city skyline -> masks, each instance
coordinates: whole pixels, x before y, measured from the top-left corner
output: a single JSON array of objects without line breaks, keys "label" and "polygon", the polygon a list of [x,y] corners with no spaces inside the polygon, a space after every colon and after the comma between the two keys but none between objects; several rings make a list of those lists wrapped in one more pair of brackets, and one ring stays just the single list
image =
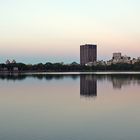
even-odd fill
[{"label": "city skyline", "polygon": [[137,58],[139,55],[140,47],[140,30],[139,25],[140,21],[139,16],[140,11],[139,7],[140,3],[138,0],[131,1],[129,0],[125,1],[117,0],[119,1],[107,0],[106,1],[100,0],[89,0],[85,1],[79,0],[74,1],[62,0],[56,1],[58,0],[33,0],[23,0],[8,0],[4,1],[0,1],[0,17],[1,15],[0,24],[0,50],[0,63],[5,62],[6,59],[14,59],[19,62],[30,63],[35,63],[42,62],[44,63],[49,61],[54,62],[59,62],[63,61],[66,63],[74,61],[80,62],[79,59],[79,46],[83,44],[98,44],[98,60],[110,60],[112,52],[123,52],[123,54],[127,54],[129,56]]}]

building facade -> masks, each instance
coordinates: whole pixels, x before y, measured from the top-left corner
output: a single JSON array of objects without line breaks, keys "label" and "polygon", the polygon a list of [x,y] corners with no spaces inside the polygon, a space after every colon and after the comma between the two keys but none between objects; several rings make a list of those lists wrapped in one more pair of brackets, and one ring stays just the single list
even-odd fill
[{"label": "building facade", "polygon": [[131,57],[124,55],[126,56],[122,56],[122,54],[120,53],[113,53],[112,64],[123,63],[131,64],[132,62],[131,61]]},{"label": "building facade", "polygon": [[90,62],[94,62],[97,61],[97,45],[85,44],[87,45],[81,45],[80,48],[80,64],[83,65],[84,65]]},{"label": "building facade", "polygon": [[120,60],[122,56],[123,55],[119,52],[120,53],[113,53],[113,59],[118,60]]}]

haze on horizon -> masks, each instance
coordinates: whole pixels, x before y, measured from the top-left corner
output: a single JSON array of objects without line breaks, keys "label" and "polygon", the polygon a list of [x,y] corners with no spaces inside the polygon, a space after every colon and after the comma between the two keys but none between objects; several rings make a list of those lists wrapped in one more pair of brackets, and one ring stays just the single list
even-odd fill
[{"label": "haze on horizon", "polygon": [[89,43],[98,45],[98,59],[110,59],[113,52],[121,52],[132,57],[138,57],[140,50],[140,7],[140,0],[72,0],[0,0],[0,62],[5,62],[6,59],[16,59],[18,62],[33,63],[43,62],[44,63],[49,61],[54,62],[59,62],[63,61],[67,63],[74,61],[79,62],[79,53],[80,45]]}]

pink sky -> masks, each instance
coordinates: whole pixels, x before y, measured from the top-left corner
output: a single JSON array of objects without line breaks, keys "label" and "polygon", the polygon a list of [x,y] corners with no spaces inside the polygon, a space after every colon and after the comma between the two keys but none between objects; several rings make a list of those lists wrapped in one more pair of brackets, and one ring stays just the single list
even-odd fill
[{"label": "pink sky", "polygon": [[12,0],[8,2],[0,2],[0,45],[0,63],[8,59],[14,59],[28,63],[44,62],[49,61],[55,62],[58,61],[63,61],[67,63],[74,61],[79,62],[79,48],[81,44],[85,44],[89,43],[98,45],[98,59],[110,59],[113,52],[121,52],[125,55],[129,55],[132,57],[138,57],[140,50],[140,27],[139,29],[140,21],[139,15],[140,13],[139,6],[140,2],[136,0],[132,1],[124,1],[120,0],[116,1],[110,0],[102,1],[104,0],[92,0],[82,1],[78,0],[76,1],[60,0],[59,2],[55,0],[42,1],[34,0],[25,1],[17,0]]}]

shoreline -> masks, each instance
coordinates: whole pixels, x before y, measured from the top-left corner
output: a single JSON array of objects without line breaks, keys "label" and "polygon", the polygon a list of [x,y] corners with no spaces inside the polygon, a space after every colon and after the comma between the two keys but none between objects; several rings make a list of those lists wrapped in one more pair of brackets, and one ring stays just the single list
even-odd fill
[{"label": "shoreline", "polygon": [[101,75],[99,74],[103,75],[105,74],[107,75],[114,74],[118,75],[116,74],[140,74],[140,71],[23,71],[13,72],[9,71],[3,72],[0,71],[0,75],[39,75],[39,74],[41,75],[46,74],[50,75],[50,74],[54,75],[58,74],[59,76],[59,74],[66,75],[72,75],[70,74],[75,75],[90,74]]}]

